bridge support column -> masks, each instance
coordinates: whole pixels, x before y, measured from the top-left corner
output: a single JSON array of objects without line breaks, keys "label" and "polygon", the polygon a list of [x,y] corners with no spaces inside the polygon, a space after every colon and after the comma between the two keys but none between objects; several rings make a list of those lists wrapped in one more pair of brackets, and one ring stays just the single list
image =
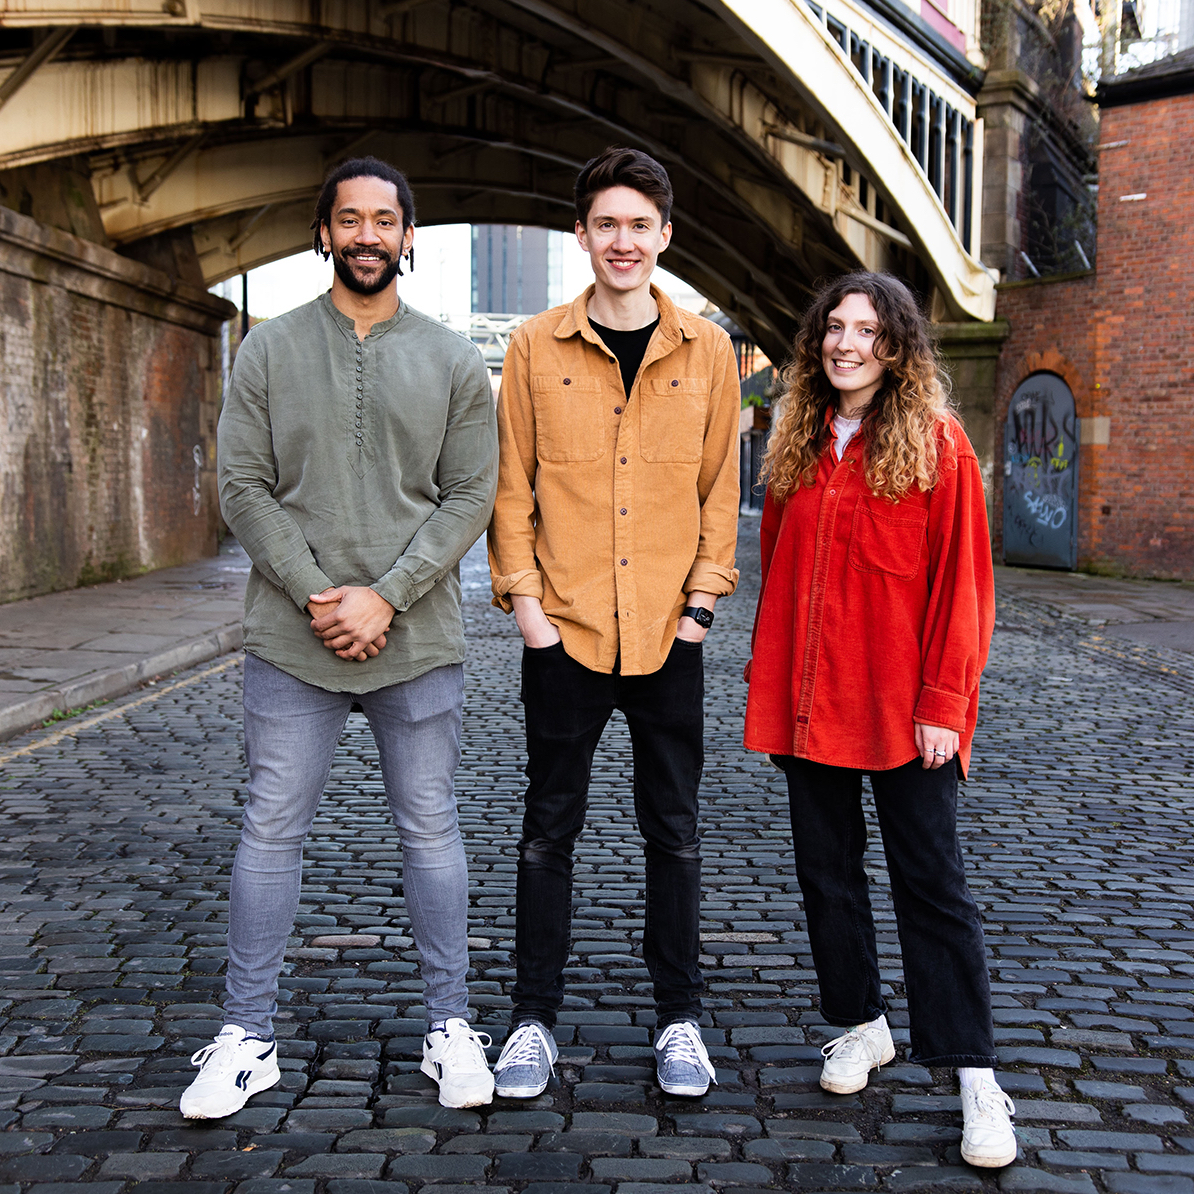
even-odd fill
[{"label": "bridge support column", "polygon": [[995,435],[995,404],[997,369],[1001,346],[1010,333],[1010,326],[1004,319],[991,322],[941,323],[931,325],[952,380],[954,396],[964,428],[974,447],[981,467],[986,489],[989,525],[994,526],[992,505],[994,489]]},{"label": "bridge support column", "polygon": [[214,478],[215,426],[224,372],[216,332],[235,311],[232,305],[170,275],[7,208],[0,208],[0,420],[5,432],[0,444],[0,559],[0,601],[126,576],[215,554],[219,520]]}]

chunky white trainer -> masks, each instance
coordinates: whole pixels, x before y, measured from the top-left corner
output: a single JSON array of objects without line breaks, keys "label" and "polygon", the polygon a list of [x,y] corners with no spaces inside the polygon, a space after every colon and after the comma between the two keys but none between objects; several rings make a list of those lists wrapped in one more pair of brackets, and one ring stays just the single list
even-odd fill
[{"label": "chunky white trainer", "polygon": [[974,1086],[962,1086],[961,1093],[964,1126],[961,1152],[963,1159],[973,1166],[988,1168],[1002,1167],[1011,1164],[1017,1156],[1017,1143],[1010,1117],[1015,1114],[1014,1104],[996,1083],[983,1079]]},{"label": "chunky white trainer", "polygon": [[534,1098],[545,1090],[558,1057],[558,1049],[550,1031],[539,1021],[524,1021],[515,1027],[506,1042],[494,1070],[496,1095],[508,1098]]},{"label": "chunky white trainer", "polygon": [[825,1060],[820,1080],[821,1087],[833,1093],[848,1094],[861,1090],[867,1085],[870,1071],[892,1061],[896,1053],[884,1014],[876,1019],[851,1028],[842,1036],[836,1038],[821,1048]]},{"label": "chunky white trainer", "polygon": [[701,1037],[699,1025],[691,1021],[684,1020],[671,1022],[656,1034],[654,1049],[657,1066],[657,1079],[662,1090],[667,1094],[696,1097],[704,1095],[708,1090],[711,1080],[716,1083],[716,1073]]},{"label": "chunky white trainer", "polygon": [[219,1119],[239,1111],[250,1096],[275,1085],[280,1079],[276,1042],[246,1035],[240,1026],[226,1025],[212,1043],[193,1054],[190,1063],[200,1067],[200,1072],[181,1096],[179,1110],[188,1119]]},{"label": "chunky white trainer", "polygon": [[490,1104],[494,1091],[494,1079],[485,1057],[484,1048],[492,1043],[488,1035],[475,1033],[465,1018],[448,1018],[443,1028],[428,1032],[424,1040],[421,1071],[439,1084],[439,1104],[452,1108],[462,1108]]}]

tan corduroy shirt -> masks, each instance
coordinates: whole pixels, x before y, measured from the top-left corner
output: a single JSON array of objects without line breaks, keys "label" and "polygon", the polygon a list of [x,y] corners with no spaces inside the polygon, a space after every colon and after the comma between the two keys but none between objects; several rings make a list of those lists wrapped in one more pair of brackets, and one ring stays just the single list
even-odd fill
[{"label": "tan corduroy shirt", "polygon": [[739,498],[738,464],[739,382],[734,351],[723,328],[678,308],[653,285],[660,318],[628,398],[616,359],[592,328],[585,312],[593,287],[569,304],[528,319],[513,336],[505,359],[498,409],[500,455],[498,493],[488,541],[495,604],[510,613],[512,594],[538,597],[570,656],[590,670],[611,673],[619,656],[622,675],[648,674],[659,669],[668,655],[688,592],[729,595],[739,580],[734,564]]}]

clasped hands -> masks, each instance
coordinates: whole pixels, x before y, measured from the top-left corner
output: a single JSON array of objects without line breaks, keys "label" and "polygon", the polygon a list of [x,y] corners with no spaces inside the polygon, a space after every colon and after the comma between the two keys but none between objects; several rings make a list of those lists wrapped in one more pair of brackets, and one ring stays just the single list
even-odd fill
[{"label": "clasped hands", "polygon": [[377,656],[386,643],[386,633],[396,612],[393,606],[369,587],[347,585],[328,589],[311,596],[306,609],[312,614],[311,629],[327,648],[333,650],[341,659],[361,661]]}]

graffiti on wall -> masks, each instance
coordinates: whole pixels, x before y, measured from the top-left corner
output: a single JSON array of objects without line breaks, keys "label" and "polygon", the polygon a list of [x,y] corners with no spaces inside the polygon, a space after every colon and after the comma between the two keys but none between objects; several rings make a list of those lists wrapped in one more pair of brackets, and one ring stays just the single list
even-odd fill
[{"label": "graffiti on wall", "polygon": [[1065,382],[1053,373],[1036,373],[1021,383],[1012,397],[1007,416],[1004,441],[1003,531],[1004,563],[1072,569],[1076,563],[1076,508],[1078,469],[1078,424],[1073,396]]}]

